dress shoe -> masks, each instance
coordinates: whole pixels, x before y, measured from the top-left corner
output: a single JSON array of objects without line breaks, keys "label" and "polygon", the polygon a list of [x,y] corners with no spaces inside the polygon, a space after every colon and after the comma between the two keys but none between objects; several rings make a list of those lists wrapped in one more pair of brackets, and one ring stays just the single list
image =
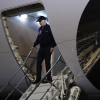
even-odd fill
[{"label": "dress shoe", "polygon": [[38,80],[37,79],[32,83],[35,84],[36,84],[40,82],[41,80],[42,79]]},{"label": "dress shoe", "polygon": [[49,83],[45,80],[43,80],[42,83]]},{"label": "dress shoe", "polygon": [[52,82],[52,80],[43,80],[42,83],[47,83]]},{"label": "dress shoe", "polygon": [[52,77],[51,79],[46,79],[49,81],[47,82],[52,82]]}]

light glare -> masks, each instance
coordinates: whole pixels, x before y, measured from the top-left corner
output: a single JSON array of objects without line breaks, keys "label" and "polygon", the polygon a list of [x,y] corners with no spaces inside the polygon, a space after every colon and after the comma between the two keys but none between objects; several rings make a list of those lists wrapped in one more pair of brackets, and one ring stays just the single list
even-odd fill
[{"label": "light glare", "polygon": [[24,14],[20,16],[21,18],[26,19],[27,18],[27,14]]}]

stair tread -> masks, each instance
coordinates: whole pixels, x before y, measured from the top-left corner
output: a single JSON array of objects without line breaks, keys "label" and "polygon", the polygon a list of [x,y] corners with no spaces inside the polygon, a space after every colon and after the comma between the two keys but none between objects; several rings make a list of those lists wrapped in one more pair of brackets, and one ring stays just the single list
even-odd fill
[{"label": "stair tread", "polygon": [[[35,90],[34,93],[30,96],[29,100],[40,100],[40,99],[43,96],[43,94],[45,94],[46,91],[47,91],[48,88],[50,88],[49,92],[48,93],[51,94],[52,88],[54,91],[57,91],[57,89],[54,87],[53,86],[51,87],[50,83],[45,83],[45,84],[42,84],[41,82],[40,86]],[[20,100],[25,100],[26,96],[28,96],[30,93],[34,88],[35,87],[35,84],[33,84],[29,87],[29,89],[24,93],[25,96],[22,96],[22,98]],[[57,79],[58,76],[54,76],[52,78],[54,82],[54,79],[57,79],[55,83],[56,86],[59,81],[59,86],[61,87],[61,83],[63,82],[61,80],[63,78],[61,76]],[[67,78],[67,75],[64,75],[64,78]],[[46,95],[44,97],[46,99]],[[51,97],[51,95],[50,96]],[[51,88],[50,87],[51,87]],[[49,97],[49,96],[48,96]]]},{"label": "stair tread", "polygon": [[[29,100],[34,100],[39,99],[40,100],[44,94],[46,92],[42,93],[38,93],[37,95],[37,93],[31,96],[30,96]],[[52,97],[51,92],[46,93],[48,94],[48,98],[51,98]],[[46,99],[47,95],[46,95],[42,98],[45,99]],[[57,91],[56,89],[54,92]]]},{"label": "stair tread", "polygon": [[[55,79],[60,80],[62,79],[61,76],[57,79],[57,76],[53,76],[52,78],[54,82]],[[50,85],[50,83],[45,83],[47,84],[43,83],[45,84],[41,83],[39,87],[43,86]],[[64,79],[67,78],[67,75],[64,75]],[[35,84],[32,84],[33,89],[35,86]]]},{"label": "stair tread", "polygon": [[[43,84],[38,87],[40,88],[38,88],[33,92],[35,93],[42,92],[42,91],[46,92],[46,89],[50,88],[51,84],[50,86],[50,83],[46,83],[49,85]],[[61,80],[58,80],[53,84],[57,85],[59,81],[59,84],[60,86],[62,81]],[[34,84],[32,88],[34,89]],[[30,91],[29,90],[29,92],[30,92]]]}]

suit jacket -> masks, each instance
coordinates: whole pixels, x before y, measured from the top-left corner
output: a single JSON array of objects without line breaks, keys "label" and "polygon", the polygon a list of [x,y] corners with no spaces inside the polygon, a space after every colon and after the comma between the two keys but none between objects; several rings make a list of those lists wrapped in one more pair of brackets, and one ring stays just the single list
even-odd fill
[{"label": "suit jacket", "polygon": [[35,42],[33,46],[34,47],[38,45],[39,43],[40,45],[40,47],[45,47],[50,46],[54,48],[56,45],[56,43],[53,36],[50,26],[47,24],[43,27],[40,27],[38,31],[39,31],[39,33]]}]

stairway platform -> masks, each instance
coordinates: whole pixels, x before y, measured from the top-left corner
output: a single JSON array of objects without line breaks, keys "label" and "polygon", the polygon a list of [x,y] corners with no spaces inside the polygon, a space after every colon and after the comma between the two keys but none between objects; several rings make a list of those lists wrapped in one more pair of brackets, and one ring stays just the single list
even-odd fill
[{"label": "stairway platform", "polygon": [[[34,91],[34,93],[30,96],[28,100],[40,100],[47,90],[50,88],[50,90],[47,92],[47,94],[45,95],[42,100],[46,100],[46,98],[48,98],[48,100],[51,100],[51,99],[58,90],[53,86],[50,85],[50,83],[45,83],[44,84],[42,83],[39,85],[39,87]],[[23,95],[19,100],[25,100],[26,97],[31,93],[32,90],[34,89],[34,87],[37,86],[35,84],[31,84],[31,86],[26,91]],[[54,83],[60,89],[62,84],[61,83],[62,83],[62,77],[61,77],[61,74],[60,77],[57,79],[58,76],[54,76],[52,78],[53,79],[53,82],[52,83],[54,82],[55,79],[57,79],[56,82]],[[64,79],[67,79],[68,77],[67,75],[64,75]],[[58,86],[59,83],[59,86]],[[50,88],[51,87],[51,88]]]}]

